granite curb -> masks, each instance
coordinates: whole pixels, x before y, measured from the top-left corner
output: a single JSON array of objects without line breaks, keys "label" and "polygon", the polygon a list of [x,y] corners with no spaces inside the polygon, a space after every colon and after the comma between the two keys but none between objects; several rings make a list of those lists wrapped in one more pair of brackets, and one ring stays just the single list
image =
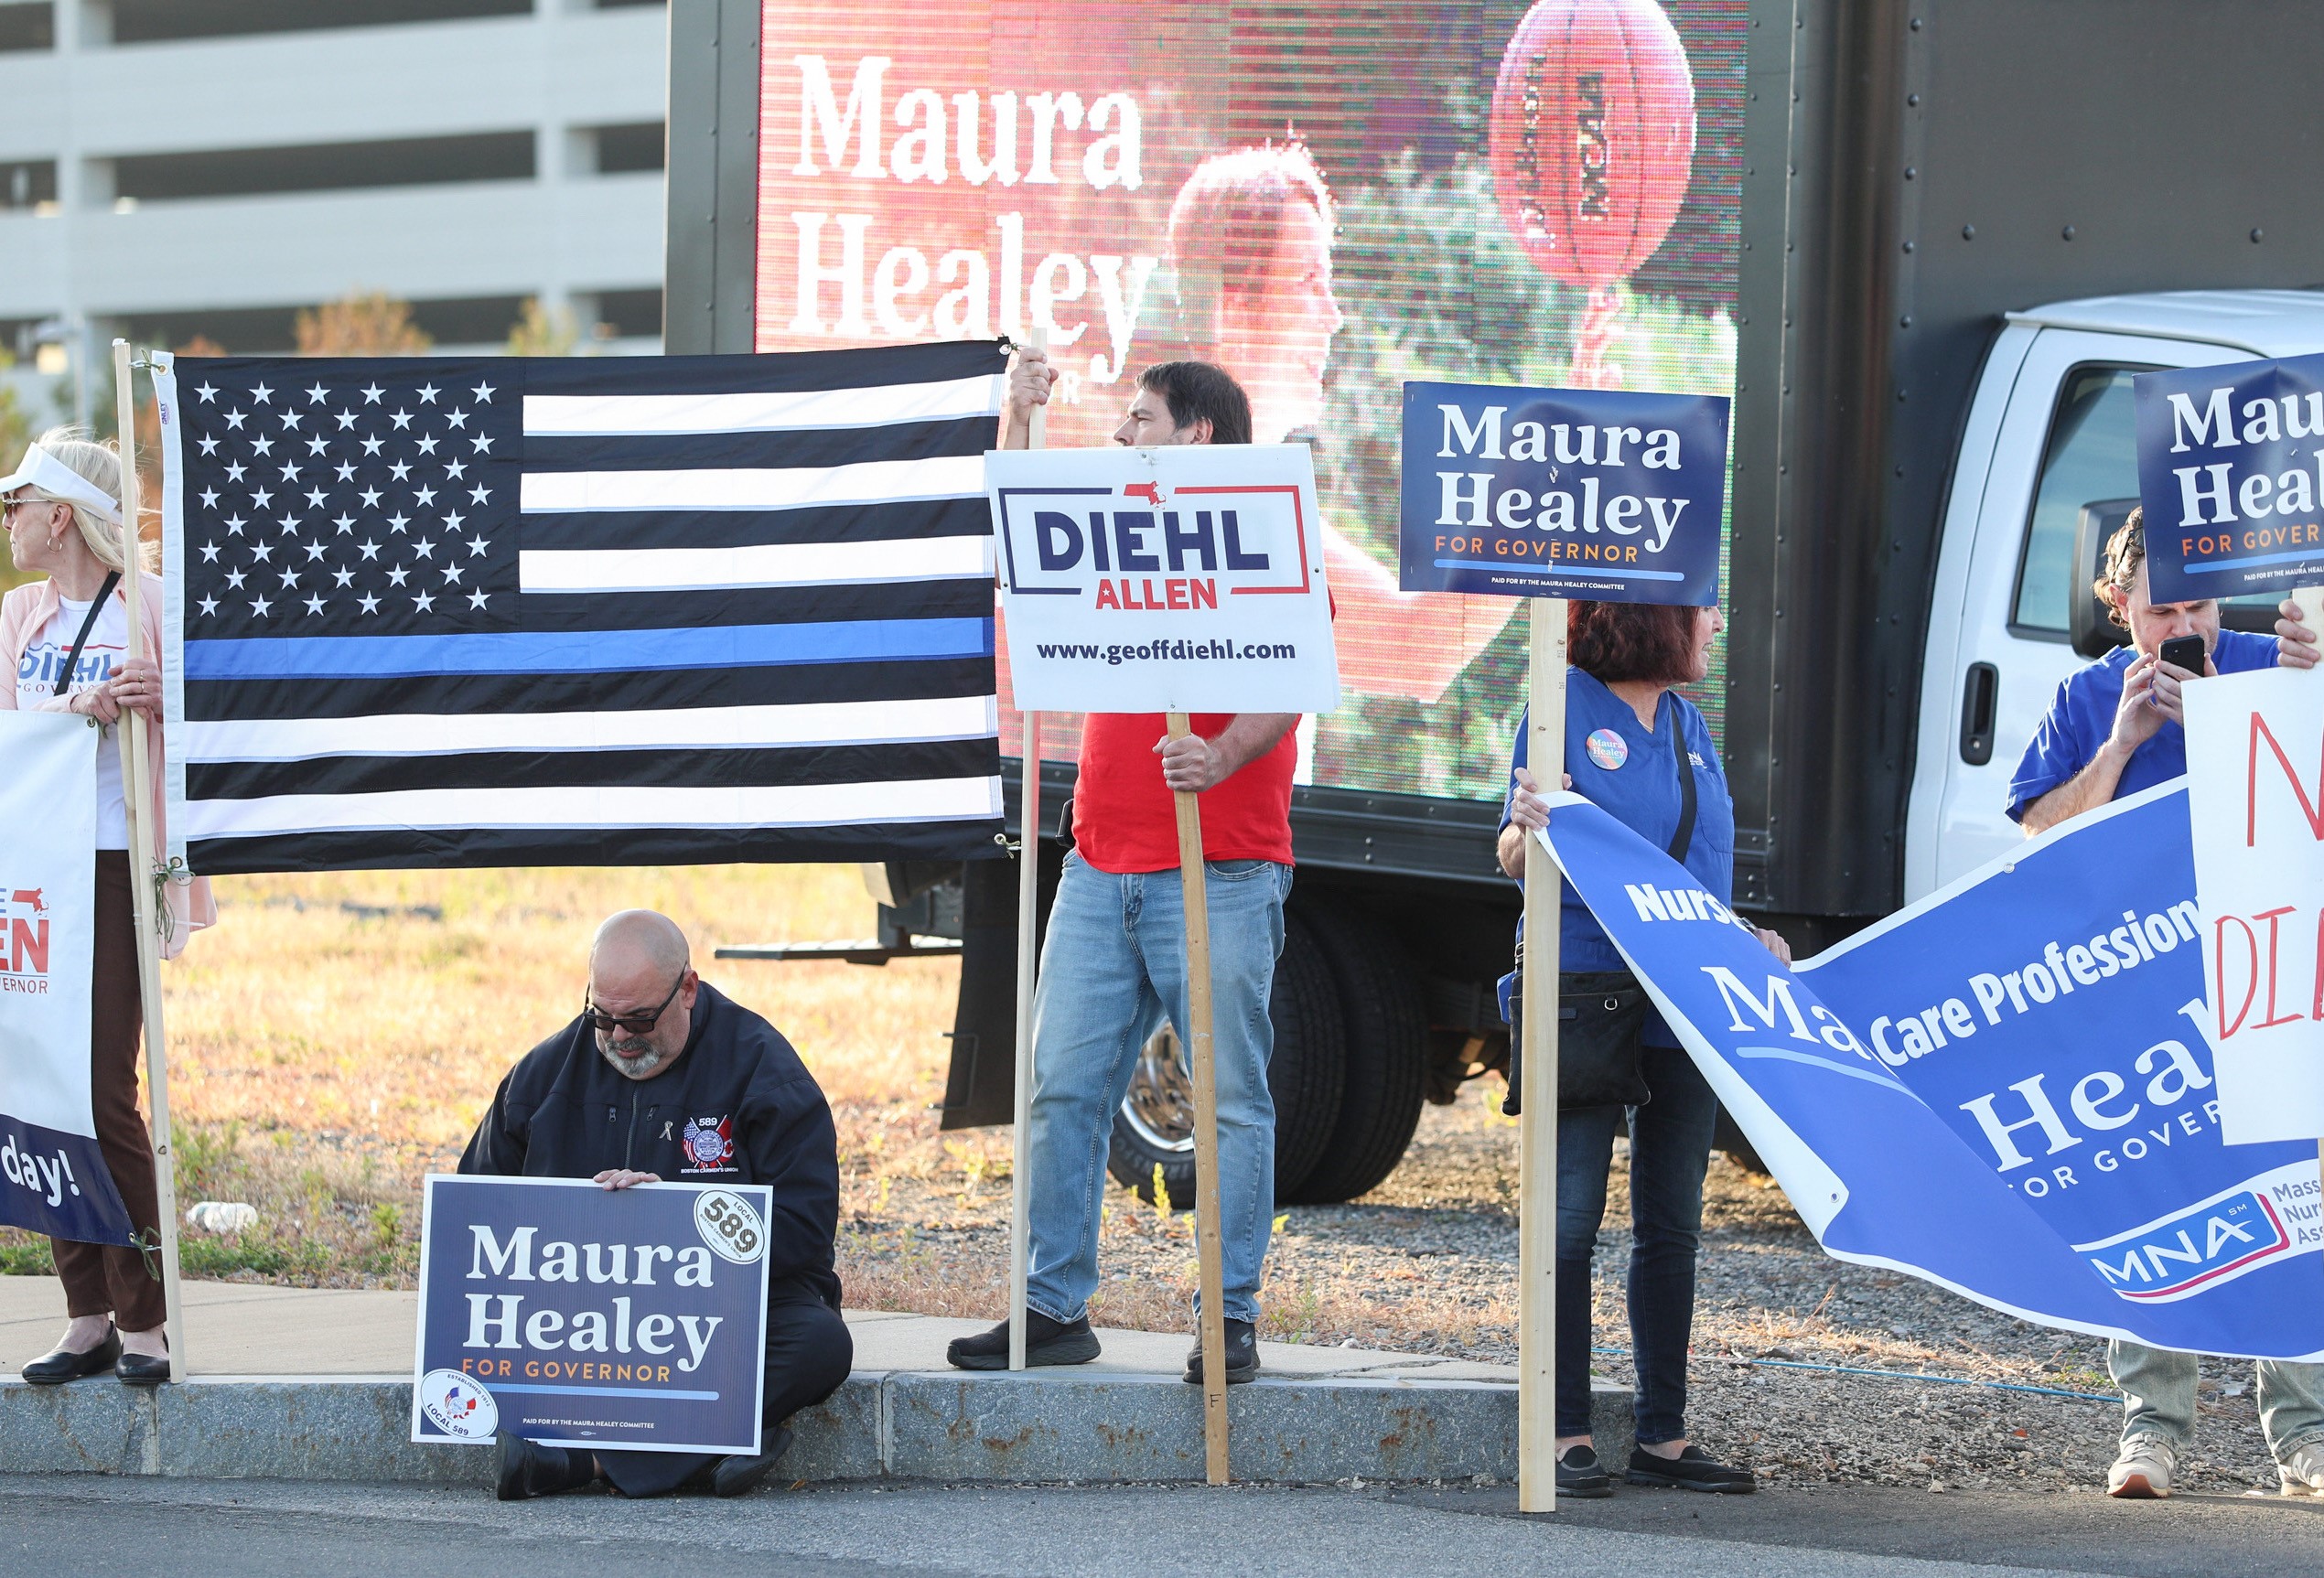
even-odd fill
[{"label": "granite curb", "polygon": [[[0,1471],[485,1486],[490,1479],[490,1451],[422,1446],[409,1442],[410,1380],[405,1376],[338,1376],[201,1378],[145,1391],[101,1378],[53,1389],[0,1380]],[[1152,1482],[1202,1477],[1201,1392],[1169,1375],[857,1371],[829,1401],[793,1418],[798,1439],[781,1471],[791,1479],[1026,1482]],[[1265,1379],[1230,1391],[1232,1474],[1240,1481],[1275,1483],[1512,1480],[1516,1473],[1517,1388],[1502,1382],[1352,1378]],[[1601,1456],[1619,1465],[1630,1448],[1630,1391],[1602,1379],[1594,1385],[1593,1417]]]}]

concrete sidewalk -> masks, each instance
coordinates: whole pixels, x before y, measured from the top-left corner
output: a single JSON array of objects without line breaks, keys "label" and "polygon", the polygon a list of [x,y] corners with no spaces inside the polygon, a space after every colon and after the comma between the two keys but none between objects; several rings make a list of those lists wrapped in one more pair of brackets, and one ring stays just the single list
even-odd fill
[{"label": "concrete sidewalk", "polygon": [[[63,1388],[29,1388],[12,1375],[50,1347],[65,1318],[60,1287],[51,1278],[0,1278],[1,1469],[477,1484],[488,1476],[488,1452],[416,1446],[406,1440],[417,1299],[413,1293],[289,1289],[242,1283],[186,1283],[190,1379],[147,1394],[97,1377]],[[1017,1374],[955,1371],[943,1363],[944,1344],[981,1323],[884,1312],[849,1312],[856,1349],[854,1375],[837,1395],[793,1422],[800,1438],[784,1467],[791,1478],[1072,1481],[1200,1479],[1202,1470],[1200,1390],[1180,1380],[1188,1336],[1101,1329],[1105,1354],[1089,1365]],[[1385,1352],[1271,1342],[1262,1344],[1263,1380],[1230,1392],[1234,1476],[1277,1482],[1510,1478],[1515,1474],[1515,1369]],[[1616,1462],[1629,1451],[1629,1390],[1599,1381],[1594,1406],[1599,1451]]]}]

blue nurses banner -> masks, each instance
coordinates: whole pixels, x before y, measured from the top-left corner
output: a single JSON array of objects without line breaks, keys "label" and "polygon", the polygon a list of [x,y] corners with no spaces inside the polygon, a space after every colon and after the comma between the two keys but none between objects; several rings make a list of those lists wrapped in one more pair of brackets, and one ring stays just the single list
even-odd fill
[{"label": "blue nurses banner", "polygon": [[765,1186],[652,1184],[611,1192],[586,1180],[435,1175],[426,1178],[411,1440],[426,1444],[490,1442],[498,1429],[550,1444],[589,1448],[756,1455],[759,1449],[767,1275],[765,1247],[771,1193]]},{"label": "blue nurses banner", "polygon": [[1414,382],[1404,385],[1400,585],[1404,589],[1704,606],[1716,604],[1729,405],[1726,397]]},{"label": "blue nurses banner", "polygon": [[91,1023],[92,1002],[95,805],[94,774],[101,733],[85,719],[63,714],[0,711],[0,1223],[70,1240],[121,1245],[133,1241],[132,1226],[95,1138],[91,1104]]},{"label": "blue nurses banner", "polygon": [[2138,375],[2133,381],[2141,498],[2152,601],[2161,604],[2286,590],[2324,581],[2324,354],[2292,359],[2173,370]]},{"label": "blue nurses banner", "polygon": [[1793,971],[1784,968],[1678,864],[1585,800],[1552,795],[1551,849],[1827,1252],[1912,1273],[2017,1317],[2168,1348],[2279,1358],[2324,1359],[2324,1239],[2313,1144],[2223,1144],[2207,1014],[2185,788],[2175,782],[2071,821]]}]

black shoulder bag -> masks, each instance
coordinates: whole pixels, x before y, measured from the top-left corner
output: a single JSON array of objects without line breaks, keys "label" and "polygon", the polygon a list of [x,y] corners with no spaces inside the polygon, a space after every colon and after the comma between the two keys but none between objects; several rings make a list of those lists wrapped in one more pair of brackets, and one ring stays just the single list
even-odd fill
[{"label": "black shoulder bag", "polygon": [[[1611,1105],[1638,1106],[1652,1099],[1641,1068],[1640,1037],[1650,1004],[1646,993],[1630,971],[1561,972],[1559,980],[1558,1104],[1561,1109]],[[1667,853],[1682,865],[1689,851],[1697,811],[1697,786],[1682,741],[1682,718],[1673,709],[1672,747],[1681,788],[1682,815]],[[1511,1037],[1504,1114],[1514,1117],[1522,1111],[1522,1007],[1524,943],[1516,944],[1516,979],[1510,996]]]},{"label": "black shoulder bag", "polygon": [[61,697],[67,694],[81,655],[91,634],[101,609],[121,581],[121,572],[109,572],[90,608],[65,660],[62,669],[52,690],[52,697]]}]

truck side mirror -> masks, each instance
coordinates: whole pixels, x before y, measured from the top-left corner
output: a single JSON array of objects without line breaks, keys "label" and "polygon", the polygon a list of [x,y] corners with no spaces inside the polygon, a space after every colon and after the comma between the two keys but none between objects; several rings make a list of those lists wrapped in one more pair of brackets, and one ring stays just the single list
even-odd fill
[{"label": "truck side mirror", "polygon": [[2103,573],[2106,543],[2140,501],[2136,498],[2093,501],[2084,504],[2079,512],[2075,531],[2073,562],[2078,578],[2070,591],[2070,627],[2072,649],[2082,658],[2095,660],[2129,642],[2129,631],[2111,621],[2108,608],[2090,591],[2093,582]]}]

